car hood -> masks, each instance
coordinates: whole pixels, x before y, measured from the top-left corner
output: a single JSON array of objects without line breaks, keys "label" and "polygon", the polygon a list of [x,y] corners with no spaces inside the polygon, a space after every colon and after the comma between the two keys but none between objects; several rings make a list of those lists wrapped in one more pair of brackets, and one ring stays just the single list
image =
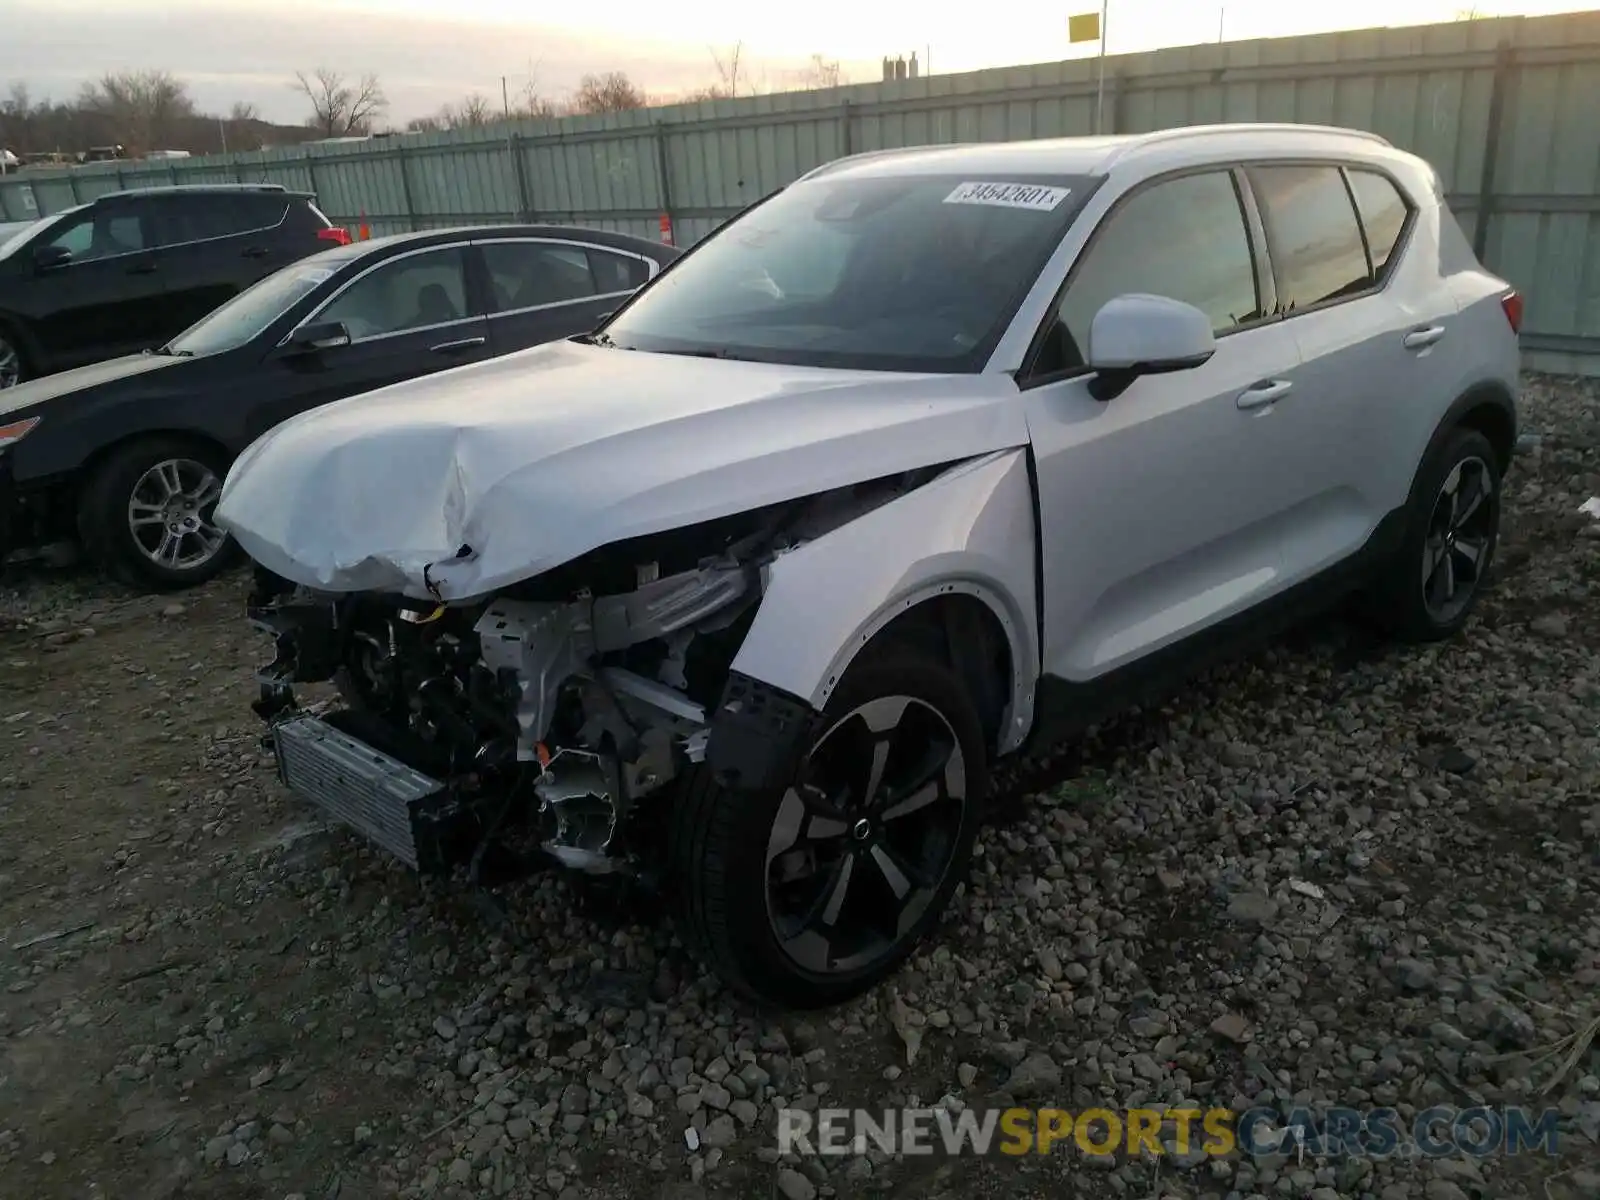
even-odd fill
[{"label": "car hood", "polygon": [[304,413],[262,436],[235,461],[216,514],[255,562],[292,581],[327,592],[395,591],[418,598],[469,599],[543,572],[601,546],[892,474],[1026,443],[1023,409],[1009,377],[884,374],[661,355],[562,342],[393,386]]},{"label": "car hood", "polygon": [[117,358],[37,378],[0,392],[0,416],[5,416],[70,394],[79,393],[157,370],[168,369],[194,360],[167,355],[137,354]]}]

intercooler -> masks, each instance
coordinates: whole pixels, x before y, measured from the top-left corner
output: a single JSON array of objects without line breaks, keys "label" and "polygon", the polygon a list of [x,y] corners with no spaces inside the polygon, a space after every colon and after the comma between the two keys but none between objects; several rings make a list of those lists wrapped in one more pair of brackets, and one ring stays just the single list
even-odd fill
[{"label": "intercooler", "polygon": [[316,716],[301,715],[274,726],[273,741],[280,777],[291,790],[334,820],[357,831],[416,870],[430,870],[437,867],[442,819],[453,806],[446,796],[445,785],[334,727]]}]

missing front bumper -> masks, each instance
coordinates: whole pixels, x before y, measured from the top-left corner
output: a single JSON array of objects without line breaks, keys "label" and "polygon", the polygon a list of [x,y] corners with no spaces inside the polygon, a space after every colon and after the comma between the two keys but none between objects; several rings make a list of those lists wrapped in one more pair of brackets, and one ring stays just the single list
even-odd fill
[{"label": "missing front bumper", "polygon": [[449,843],[459,809],[445,785],[314,716],[304,714],[275,724],[272,739],[279,775],[289,789],[336,822],[353,829],[412,868],[429,873],[446,867],[445,846]]}]

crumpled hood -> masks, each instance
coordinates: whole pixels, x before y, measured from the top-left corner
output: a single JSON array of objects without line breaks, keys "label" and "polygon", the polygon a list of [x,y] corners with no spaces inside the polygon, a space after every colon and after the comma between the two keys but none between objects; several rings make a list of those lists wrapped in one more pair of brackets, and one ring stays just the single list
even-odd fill
[{"label": "crumpled hood", "polygon": [[328,591],[393,591],[417,597],[471,598],[548,570],[598,547],[894,473],[1026,443],[1024,410],[1010,378],[854,372],[651,354],[563,341],[371,392],[304,413],[262,436],[233,464],[216,515],[256,562],[293,582]]}]

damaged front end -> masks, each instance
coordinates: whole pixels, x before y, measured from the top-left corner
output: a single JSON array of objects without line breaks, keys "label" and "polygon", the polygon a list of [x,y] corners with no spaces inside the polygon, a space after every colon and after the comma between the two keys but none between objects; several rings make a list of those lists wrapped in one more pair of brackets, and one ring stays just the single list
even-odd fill
[{"label": "damaged front end", "polygon": [[[665,837],[665,790],[705,758],[714,714],[730,684],[729,667],[759,604],[765,567],[778,555],[903,493],[927,477],[920,472],[597,550],[549,573],[474,600],[431,604],[396,595],[319,593],[259,572],[249,616],[275,639],[276,657],[259,675],[258,714],[267,719],[281,777],[294,792],[418,870],[434,873],[466,867],[476,875],[489,848],[505,848],[515,830],[530,830],[537,860],[588,873],[650,875]],[[338,698],[303,705],[297,688],[334,683]]]}]

